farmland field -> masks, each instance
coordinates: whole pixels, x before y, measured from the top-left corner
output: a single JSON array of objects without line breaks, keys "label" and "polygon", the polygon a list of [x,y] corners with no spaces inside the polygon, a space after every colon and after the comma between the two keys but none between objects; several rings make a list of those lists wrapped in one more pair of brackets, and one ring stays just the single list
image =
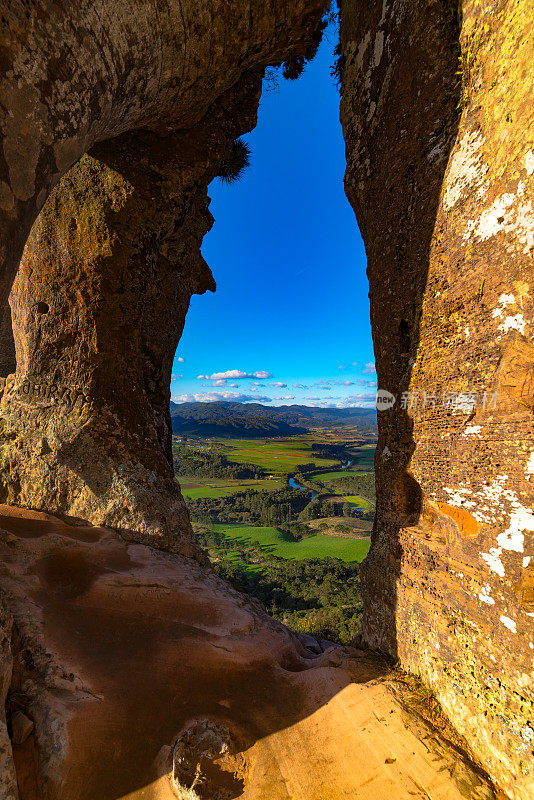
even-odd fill
[{"label": "farmland field", "polygon": [[256,435],[249,432],[245,424],[229,434],[215,432],[205,435],[173,435],[173,461],[176,474],[189,509],[196,539],[209,555],[217,574],[231,583],[237,589],[259,599],[274,617],[294,630],[346,644],[352,642],[360,626],[361,598],[359,587],[359,566],[369,551],[375,504],[373,460],[376,442],[372,429],[364,426],[312,427],[306,432],[271,434],[264,432],[261,419],[254,420]]},{"label": "farmland field", "polygon": [[190,476],[176,476],[180,484],[183,496],[190,499],[207,498],[219,498],[228,496],[239,492],[243,492],[248,490],[263,491],[274,491],[282,488],[282,484],[279,480],[227,479],[220,479],[208,477]]},{"label": "farmland field", "polygon": [[345,501],[355,505],[359,508],[363,509],[367,509],[370,505],[368,501],[364,498],[356,495],[344,495],[344,499]]},{"label": "farmland field", "polygon": [[374,470],[374,447],[370,450],[360,448],[357,455],[352,461],[351,466],[341,470],[334,470],[314,473],[311,477],[313,481],[318,481],[323,483],[352,475],[367,474]]},{"label": "farmland field", "polygon": [[274,527],[259,527],[235,524],[213,525],[214,530],[221,533],[227,538],[235,541],[236,545],[248,546],[255,541],[259,542],[260,546],[274,555],[285,559],[300,560],[314,558],[334,557],[346,562],[361,562],[366,556],[370,546],[370,541],[350,539],[332,536],[315,535],[296,542],[289,534],[281,532]]},{"label": "farmland field", "polygon": [[374,466],[375,444],[368,444],[360,447],[354,451],[354,455],[351,466],[356,467],[361,467],[372,470]]},{"label": "farmland field", "polygon": [[181,491],[183,496],[190,499],[207,498],[219,498],[224,497],[231,493],[227,490],[204,485],[205,486],[193,486],[181,485]]},{"label": "farmland field", "polygon": [[327,481],[333,480],[337,478],[341,478],[351,474],[355,472],[354,470],[348,469],[346,470],[342,470],[316,473],[311,476],[311,480],[323,483]]},{"label": "farmland field", "polygon": [[353,475],[366,474],[370,471],[368,470],[362,470],[350,468],[344,470],[330,471],[317,473],[313,473],[310,477],[311,480],[323,483],[333,480]]},{"label": "farmland field", "polygon": [[354,517],[327,517],[325,518],[318,518],[307,522],[308,531],[316,532],[320,534],[329,535],[347,536],[347,528],[351,529],[353,538],[369,538],[373,525],[372,521]]},{"label": "farmland field", "polygon": [[331,466],[339,463],[337,459],[321,458],[312,453],[311,444],[303,437],[290,437],[292,438],[262,440],[254,439],[218,439],[219,444],[223,447],[222,451],[229,461],[237,463],[250,463],[276,474],[286,474],[295,471],[298,465],[315,462],[318,466]]}]

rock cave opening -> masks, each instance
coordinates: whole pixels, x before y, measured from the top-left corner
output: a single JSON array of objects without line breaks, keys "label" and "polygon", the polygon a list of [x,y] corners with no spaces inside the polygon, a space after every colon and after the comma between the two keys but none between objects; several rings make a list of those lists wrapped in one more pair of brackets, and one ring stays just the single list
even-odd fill
[{"label": "rock cave opening", "polygon": [[[250,709],[255,681],[274,680],[277,707],[293,708],[289,717],[271,718],[268,704],[249,716],[237,710],[229,722],[247,729],[253,742],[286,731],[353,692],[349,667],[333,663],[322,695],[293,640],[205,572],[205,556],[195,541],[172,470],[169,407],[172,364],[192,295],[213,289],[213,279],[199,248],[212,223],[206,193],[230,144],[254,128],[265,67],[285,63],[289,76],[316,51],[325,2],[259,2],[248,7],[224,2],[149,5],[101,0],[103,14],[82,3],[75,19],[63,0],[39,8],[16,2],[2,18],[3,71],[0,86],[0,247],[4,298],[11,291],[11,319],[4,313],[0,334],[2,376],[0,498],[16,521],[23,509],[48,535],[19,536],[20,523],[4,521],[1,605],[3,692],[11,685],[13,630],[23,642],[23,674],[37,731],[25,740],[42,750],[13,768],[12,741],[2,719],[1,780],[8,798],[16,798],[16,773],[31,772],[24,800],[46,785],[49,797],[72,800],[102,791],[91,765],[80,761],[88,718],[105,733],[90,745],[92,763],[106,763],[112,739],[103,716],[91,717],[93,682],[112,717],[117,710],[121,658],[129,665],[126,728],[136,719],[135,696],[161,701],[159,718],[142,717],[167,761],[181,724],[228,708],[228,694]],[[532,260],[534,250],[532,108],[532,6],[527,0],[480,2],[376,0],[367,4],[342,1],[338,74],[346,152],[345,189],[365,241],[378,386],[395,397],[392,407],[380,413],[377,458],[377,516],[370,553],[362,568],[364,607],[360,645],[380,651],[421,677],[485,771],[514,800],[533,795],[533,609],[532,414],[533,407]],[[105,776],[109,798],[142,797],[155,765],[131,738],[131,761]],[[45,564],[55,546],[81,550],[87,581],[65,600]],[[169,613],[191,647],[214,638],[213,652],[242,636],[231,668],[208,648],[180,672],[172,633],[157,611],[171,595]],[[157,695],[143,692],[151,664],[135,659],[144,636],[163,665]],[[161,626],[157,635],[135,616],[135,603],[118,591],[133,573],[135,597]],[[166,689],[174,680],[189,687],[193,707],[177,711]],[[105,661],[81,645],[97,638],[113,657],[114,676],[106,684]],[[59,705],[63,722],[73,714],[71,733],[50,726],[50,707]],[[134,615],[123,653],[116,646],[127,614]],[[258,784],[268,771],[261,751],[253,767]],[[189,604],[195,613],[176,621],[170,609]],[[40,601],[50,639],[35,621],[35,607]],[[195,669],[203,673],[201,697],[190,684]],[[284,770],[282,736],[272,780]],[[160,569],[159,589],[151,593],[149,577]],[[207,676],[206,665],[220,678],[217,692]],[[393,712],[375,688],[375,702]],[[152,787],[147,797],[172,796]],[[215,621],[206,623],[203,602]],[[77,625],[84,635],[68,639]]]},{"label": "rock cave opening", "polygon": [[233,401],[262,403],[269,406],[302,404],[347,405],[359,403],[374,405],[373,354],[369,310],[365,250],[352,209],[344,194],[345,148],[339,117],[340,96],[331,73],[337,59],[338,27],[332,22],[325,30],[319,51],[296,81],[284,79],[282,68],[270,68],[265,76],[255,128],[241,139],[249,150],[249,165],[232,185],[218,177],[207,187],[215,223],[203,239],[202,252],[217,282],[217,292],[193,297],[173,366],[170,395],[175,403]]}]

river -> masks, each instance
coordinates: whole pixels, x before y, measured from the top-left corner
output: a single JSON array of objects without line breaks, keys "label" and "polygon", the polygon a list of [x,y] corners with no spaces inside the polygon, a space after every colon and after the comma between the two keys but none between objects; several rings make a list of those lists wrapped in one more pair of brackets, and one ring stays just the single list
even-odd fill
[{"label": "river", "polygon": [[[315,493],[311,490],[304,486],[300,484],[291,476],[288,480],[289,486],[296,489],[301,489],[311,494],[310,502],[314,500],[318,493]],[[340,466],[341,469],[346,469],[350,467],[352,462],[351,460],[348,460],[346,464]]]},{"label": "river", "polygon": [[296,482],[294,478],[290,477],[288,480],[289,486],[296,489],[301,489],[311,494],[310,502],[314,500],[317,495],[318,494],[311,491],[311,490],[304,486]]}]

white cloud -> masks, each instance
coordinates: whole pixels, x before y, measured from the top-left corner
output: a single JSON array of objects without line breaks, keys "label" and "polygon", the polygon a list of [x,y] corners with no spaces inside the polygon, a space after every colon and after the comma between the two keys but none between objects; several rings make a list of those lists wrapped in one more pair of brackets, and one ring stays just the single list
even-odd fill
[{"label": "white cloud", "polygon": [[178,379],[183,378],[183,374],[172,374],[171,376],[171,380],[173,381],[178,380]]},{"label": "white cloud", "polygon": [[345,381],[341,383],[343,384],[340,385],[349,386],[353,385],[353,382],[348,380]]},{"label": "white cloud", "polygon": [[346,366],[342,365],[340,365],[336,368],[339,370],[345,370],[346,368]]},{"label": "white cloud", "polygon": [[275,401],[287,400],[291,400],[295,399],[295,396],[293,395],[287,395],[285,396],[279,396],[274,398]]},{"label": "white cloud", "polygon": [[226,379],[219,379],[212,382],[212,386],[225,386],[227,382]]},{"label": "white cloud", "polygon": [[255,378],[262,379],[273,377],[270,373],[265,371],[257,371],[253,373],[249,373],[239,370],[229,370],[224,372],[216,372],[210,375],[198,375],[196,380],[224,380],[229,379],[234,380]]},{"label": "white cloud", "polygon": [[292,383],[292,388],[297,389],[303,389],[305,390],[309,388],[307,385],[300,384],[296,383]]},{"label": "white cloud", "polygon": [[351,395],[337,403],[337,407],[341,408],[355,406],[360,406],[368,408],[375,408],[375,394],[360,393],[362,394]]},{"label": "white cloud", "polygon": [[375,395],[363,394],[359,394],[350,396],[346,398],[333,398],[323,399],[317,396],[306,397],[306,402],[313,407],[326,408],[339,408],[362,407],[371,409],[375,409]]},{"label": "white cloud", "polygon": [[307,404],[313,407],[322,408],[332,408],[337,407],[333,403],[322,399],[317,397],[310,397],[306,398]]},{"label": "white cloud", "polygon": [[376,372],[375,363],[373,362],[369,362],[365,364],[365,366],[364,371],[363,369],[364,374],[373,374]]},{"label": "white cloud", "polygon": [[234,392],[224,391],[219,392],[207,392],[191,394],[184,394],[175,396],[171,398],[175,403],[196,402],[210,402],[223,401],[246,402],[250,401],[257,402],[271,402],[272,398],[259,395],[252,395]]},{"label": "white cloud", "polygon": [[286,388],[287,386],[287,384],[286,383],[278,382],[273,382],[275,383],[271,383],[268,385],[277,388]]},{"label": "white cloud", "polygon": [[180,363],[184,363],[185,361],[185,359],[181,356],[177,358],[177,361]]}]

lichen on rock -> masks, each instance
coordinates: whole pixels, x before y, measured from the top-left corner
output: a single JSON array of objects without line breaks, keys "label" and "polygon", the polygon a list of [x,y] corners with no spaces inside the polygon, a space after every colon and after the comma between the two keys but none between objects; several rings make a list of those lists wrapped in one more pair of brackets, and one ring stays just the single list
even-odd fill
[{"label": "lichen on rock", "polygon": [[373,333],[379,386],[397,396],[395,407],[379,413],[379,442],[376,461],[377,515],[370,554],[362,566],[364,601],[363,642],[386,651],[427,682],[482,764],[509,796],[521,800],[534,794],[534,763],[529,733],[533,712],[534,623],[530,610],[531,561],[534,556],[533,496],[529,464],[533,449],[532,260],[534,256],[531,153],[533,125],[533,8],[530,2],[374,2],[369,9],[342,3],[342,119],[347,147],[346,189],[366,241]]}]

